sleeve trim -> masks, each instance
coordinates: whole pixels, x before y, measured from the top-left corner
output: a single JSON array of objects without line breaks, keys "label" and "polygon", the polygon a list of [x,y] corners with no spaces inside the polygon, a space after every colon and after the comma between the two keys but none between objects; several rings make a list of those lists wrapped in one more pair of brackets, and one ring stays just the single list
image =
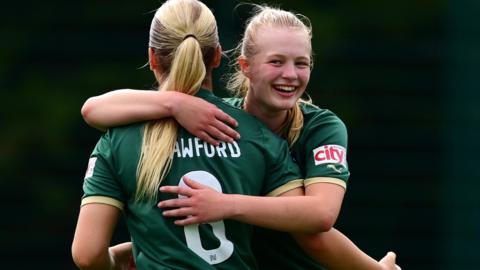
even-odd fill
[{"label": "sleeve trim", "polygon": [[90,196],[82,199],[81,206],[83,206],[87,204],[91,204],[96,203],[101,204],[105,204],[113,206],[121,210],[123,210],[124,205],[122,202],[110,197],[100,196]]},{"label": "sleeve trim", "polygon": [[346,189],[346,182],[343,180],[337,178],[329,177],[315,177],[313,178],[309,178],[305,180],[304,181],[304,185],[305,187],[313,184],[320,183],[329,183],[338,185]]},{"label": "sleeve trim", "polygon": [[271,196],[273,197],[278,196],[286,192],[294,189],[299,187],[303,187],[303,180],[301,179],[297,179],[288,182],[285,184],[276,188],[272,191],[267,194],[266,196]]}]

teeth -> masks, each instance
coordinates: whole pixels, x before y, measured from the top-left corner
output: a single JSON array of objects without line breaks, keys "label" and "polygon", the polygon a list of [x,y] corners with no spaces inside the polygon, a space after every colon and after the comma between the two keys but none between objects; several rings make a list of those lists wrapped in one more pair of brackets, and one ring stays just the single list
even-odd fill
[{"label": "teeth", "polygon": [[290,92],[295,90],[295,87],[293,86],[276,86],[275,88],[282,91]]}]

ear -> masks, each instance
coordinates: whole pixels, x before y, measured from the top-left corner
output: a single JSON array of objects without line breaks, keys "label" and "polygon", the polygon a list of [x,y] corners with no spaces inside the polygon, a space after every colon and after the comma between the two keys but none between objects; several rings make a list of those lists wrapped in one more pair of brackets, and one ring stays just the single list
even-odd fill
[{"label": "ear", "polygon": [[154,52],[154,51],[150,46],[148,49],[149,62],[150,70],[153,71],[157,70],[157,66],[158,67]]},{"label": "ear", "polygon": [[215,50],[214,59],[213,57],[212,67],[215,68],[219,67],[221,62],[222,54],[222,49],[220,45],[218,45],[218,46]]},{"label": "ear", "polygon": [[248,78],[249,78],[250,70],[249,70],[250,68],[248,60],[243,56],[240,56],[238,60],[238,62],[240,69],[244,75]]}]

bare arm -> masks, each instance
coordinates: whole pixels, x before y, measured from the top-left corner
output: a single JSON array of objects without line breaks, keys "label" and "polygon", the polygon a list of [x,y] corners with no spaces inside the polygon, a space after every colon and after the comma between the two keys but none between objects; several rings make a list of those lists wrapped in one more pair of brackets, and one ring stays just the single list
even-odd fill
[{"label": "bare arm", "polygon": [[124,243],[118,244],[109,248],[109,251],[117,269],[122,270],[135,270],[136,266],[134,261],[132,249],[132,243],[130,242],[126,242]]},{"label": "bare arm", "polygon": [[327,232],[325,232],[314,234],[293,234],[294,237],[307,254],[322,265],[329,269],[336,270],[397,270],[395,262],[395,257],[391,258],[393,254],[385,256],[384,261],[379,262],[369,256],[361,250],[349,239],[339,231],[333,228]]},{"label": "bare arm", "polygon": [[315,260],[333,270],[397,270],[394,257],[392,261],[391,255],[387,255],[381,264],[359,249],[346,237],[338,231],[332,228],[339,213],[344,194],[344,188],[335,184],[325,183],[314,184],[306,187],[305,196],[303,196],[303,190],[297,189],[285,193],[280,197],[265,197],[225,194],[220,193],[184,177],[184,181],[188,187],[174,186],[166,186],[161,188],[161,192],[169,192],[183,195],[188,198],[163,201],[158,204],[161,208],[176,208],[164,211],[164,215],[172,217],[185,217],[174,222],[178,225],[185,225],[209,222],[229,218],[255,225],[277,230],[294,232],[294,236],[302,248]]},{"label": "bare arm", "polygon": [[172,93],[153,91],[138,90],[122,89],[108,92],[99,96],[91,97],[82,105],[81,113],[85,121],[91,126],[101,130],[105,130],[111,127],[142,121],[162,118],[171,117],[176,96]]},{"label": "bare arm", "polygon": [[[331,228],[329,231],[313,234],[292,233],[293,236],[306,253],[321,264],[329,269],[336,270],[396,270],[398,269],[395,263],[395,253],[388,254],[379,262],[369,256],[361,250],[348,238],[335,228]],[[318,183],[306,187],[305,190],[306,195],[317,197],[325,197],[332,193],[332,188],[336,185],[328,183]],[[337,198],[333,200],[332,204],[338,204],[338,210],[343,199],[343,194],[337,193]]]},{"label": "bare arm", "polygon": [[164,211],[164,216],[186,218],[174,221],[178,225],[187,225],[214,221],[229,218],[250,224],[283,231],[311,233],[324,231],[328,231],[334,223],[339,211],[338,203],[332,203],[339,197],[343,198],[344,188],[332,184],[331,193],[324,197],[316,196],[303,196],[303,189],[299,188],[285,193],[280,197],[268,197],[227,194],[220,193],[189,179],[183,178],[188,187],[176,186],[165,186],[159,189],[163,192],[176,193],[188,197],[183,199],[173,199],[160,202],[158,206],[162,208],[177,208]]},{"label": "bare arm", "polygon": [[110,241],[115,227],[117,223],[120,211],[116,208],[112,206],[104,204],[88,204],[81,207],[72,246],[72,256],[75,263],[80,269],[115,269],[115,263],[109,251]]},{"label": "bare arm", "polygon": [[202,99],[175,91],[154,91],[123,89],[109,92],[102,95],[89,98],[84,104],[81,110],[82,115],[85,121],[91,126],[101,130],[105,130],[111,127],[129,124],[136,122],[173,117],[192,134],[211,144],[218,145],[218,140],[229,142],[239,138],[239,134],[229,126],[237,127],[238,123],[233,118],[219,109],[214,105]]}]

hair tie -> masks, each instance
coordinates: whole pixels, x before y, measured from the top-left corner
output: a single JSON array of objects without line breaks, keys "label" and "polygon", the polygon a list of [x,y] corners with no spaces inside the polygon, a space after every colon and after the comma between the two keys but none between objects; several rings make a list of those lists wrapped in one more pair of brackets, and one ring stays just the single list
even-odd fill
[{"label": "hair tie", "polygon": [[188,39],[186,38],[193,37],[195,39],[197,39],[195,35],[191,34],[187,34],[184,38],[183,40]]}]

